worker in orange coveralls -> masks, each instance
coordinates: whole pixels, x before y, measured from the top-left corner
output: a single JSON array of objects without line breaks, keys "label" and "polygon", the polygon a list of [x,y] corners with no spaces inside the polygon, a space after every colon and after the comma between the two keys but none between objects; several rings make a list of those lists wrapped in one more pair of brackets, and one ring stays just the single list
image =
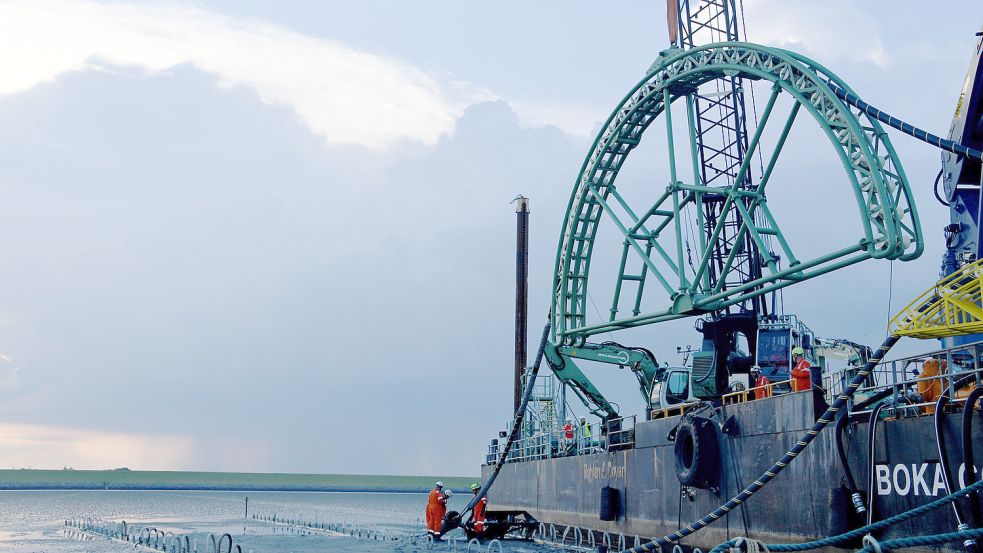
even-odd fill
[{"label": "worker in orange coveralls", "polygon": [[[428,502],[426,508],[426,523],[428,530],[428,534],[439,537],[441,524],[443,517],[443,513],[446,509],[445,504],[446,498],[442,492],[443,485],[442,481],[437,481],[433,490],[429,491]],[[440,513],[438,519],[438,512]]]},{"label": "worker in orange coveralls", "polygon": [[[484,530],[485,516],[485,511],[487,503],[487,497],[483,497],[474,505],[471,520],[473,531],[480,536]],[[474,482],[470,487],[473,494],[477,495],[480,489],[480,485]]]},{"label": "worker in orange coveralls", "polygon": [[793,392],[811,390],[811,375],[810,364],[804,357],[804,351],[802,347],[797,347],[792,350],[792,359],[796,364],[791,373],[793,380]]}]

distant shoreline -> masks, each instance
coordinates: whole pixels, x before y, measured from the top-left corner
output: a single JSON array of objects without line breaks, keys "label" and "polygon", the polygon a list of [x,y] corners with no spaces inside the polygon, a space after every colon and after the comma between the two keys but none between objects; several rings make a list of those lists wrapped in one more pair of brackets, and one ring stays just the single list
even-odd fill
[{"label": "distant shoreline", "polygon": [[432,488],[435,481],[442,480],[449,489],[460,492],[466,491],[471,482],[476,482],[477,478],[461,477],[313,474],[197,472],[109,470],[99,471],[77,470],[0,469],[0,491],[91,490],[151,491],[216,491],[239,492],[341,492],[364,493],[423,493]]}]

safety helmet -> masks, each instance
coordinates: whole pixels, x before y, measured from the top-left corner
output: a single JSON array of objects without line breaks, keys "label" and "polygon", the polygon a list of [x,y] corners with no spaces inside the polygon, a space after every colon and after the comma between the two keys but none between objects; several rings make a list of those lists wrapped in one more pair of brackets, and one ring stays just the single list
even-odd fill
[{"label": "safety helmet", "polygon": [[804,351],[802,347],[796,347],[792,349],[792,355],[804,355]]},{"label": "safety helmet", "polygon": [[444,492],[445,497],[449,497],[452,495],[452,491],[449,489],[445,491]]},{"label": "safety helmet", "polygon": [[476,491],[480,489],[480,485],[477,483],[472,483],[470,487],[471,492],[472,491]]},{"label": "safety helmet", "polygon": [[443,487],[443,485],[444,485],[442,481],[437,481],[435,485],[437,487]]}]

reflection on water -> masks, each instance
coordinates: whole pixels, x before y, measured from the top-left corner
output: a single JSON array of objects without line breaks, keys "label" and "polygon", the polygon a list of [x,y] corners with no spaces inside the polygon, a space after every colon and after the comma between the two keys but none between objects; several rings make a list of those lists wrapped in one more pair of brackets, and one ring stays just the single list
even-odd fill
[{"label": "reflection on water", "polygon": [[[357,552],[416,551],[421,549],[419,544],[395,544],[332,536],[246,519],[246,496],[250,515],[255,514],[348,525],[353,523],[360,528],[424,534],[422,518],[427,494],[336,493],[104,491],[0,491],[0,552],[28,553],[41,550],[54,553],[109,551],[133,551],[133,546],[65,530],[64,522],[74,516],[125,522],[138,526],[153,526],[167,532],[195,536],[201,545],[209,533],[232,535],[246,552],[290,551],[300,553],[319,551]],[[506,543],[505,551],[519,552],[545,551],[531,543]],[[468,499],[460,495],[451,498],[449,509],[460,510]]]}]

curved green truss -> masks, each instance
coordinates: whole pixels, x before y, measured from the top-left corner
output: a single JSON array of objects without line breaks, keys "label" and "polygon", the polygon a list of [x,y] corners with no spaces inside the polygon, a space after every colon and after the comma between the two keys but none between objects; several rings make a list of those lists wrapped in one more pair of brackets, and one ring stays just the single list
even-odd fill
[{"label": "curved green truss", "polygon": [[[827,86],[828,81],[850,90],[836,75],[808,59],[783,50],[746,43],[718,43],[683,51],[673,48],[663,52],[643,80],[634,87],[608,118],[585,160],[569,202],[556,258],[552,312],[553,343],[578,344],[593,334],[717,311],[745,300],[868,259],[912,260],[922,253],[923,239],[909,184],[892,145],[880,124],[840,101]],[[797,257],[767,205],[766,188],[794,121],[803,108],[825,132],[842,165],[845,179],[853,189],[863,234],[854,243],[840,246],[821,256],[805,259]],[[749,81],[772,82],[770,95],[733,185],[711,187],[701,183],[695,153],[693,93],[700,85],[721,77],[737,75]],[[774,251],[777,255],[762,259],[762,277],[730,289],[722,287],[733,260],[733,252],[714,283],[706,270],[712,250],[720,245],[721,225],[700,236],[698,265],[685,266],[682,210],[689,208],[702,229],[703,200],[707,195],[724,199],[723,213],[733,206],[741,213],[739,236],[748,235],[761,252]],[[669,157],[669,173],[665,188],[650,207],[635,211],[614,184],[621,168],[650,125],[661,116],[665,119]],[[586,321],[587,287],[594,242],[602,216],[610,220],[623,236],[623,250],[609,321],[588,325]],[[741,185],[780,94],[788,94],[794,101],[771,154],[764,153],[764,172],[753,187]],[[679,98],[686,100],[693,182],[683,182],[677,173],[673,140],[672,112],[664,108]],[[642,313],[641,305],[645,281],[653,277],[669,298],[658,310]],[[619,316],[623,284],[636,285],[630,316]],[[627,260],[641,260],[641,270],[629,274]]]}]

